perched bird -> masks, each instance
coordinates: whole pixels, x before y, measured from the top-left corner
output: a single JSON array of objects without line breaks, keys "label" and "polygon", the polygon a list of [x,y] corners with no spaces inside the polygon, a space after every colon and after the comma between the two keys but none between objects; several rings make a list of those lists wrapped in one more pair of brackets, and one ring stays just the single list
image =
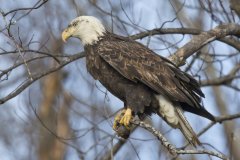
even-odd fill
[{"label": "perched bird", "polygon": [[62,33],[62,38],[64,42],[71,37],[79,38],[84,46],[86,57],[86,64],[88,72],[114,95],[124,102],[124,109],[115,117],[113,129],[117,130],[117,123],[128,127],[130,124],[130,120],[136,115],[142,118],[153,113],[157,114],[165,120],[171,127],[180,129],[183,134],[191,144],[196,145],[200,143],[196,135],[183,114],[183,111],[187,111],[214,121],[215,120],[214,116],[207,111],[201,104],[201,99],[204,95],[197,81],[190,75],[182,71],[169,60],[155,53],[151,50],[140,43],[129,38],[110,33],[97,18],[90,16],[81,16],[74,19]]}]

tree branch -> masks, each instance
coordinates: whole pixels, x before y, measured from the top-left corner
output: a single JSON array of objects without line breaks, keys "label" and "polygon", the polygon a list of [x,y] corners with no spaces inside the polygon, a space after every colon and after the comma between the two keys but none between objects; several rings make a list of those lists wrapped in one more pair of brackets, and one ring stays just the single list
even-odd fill
[{"label": "tree branch", "polygon": [[[235,119],[240,118],[240,113],[236,113],[238,114],[228,115],[223,116],[215,117],[215,121],[213,123],[213,121],[210,123],[200,131],[197,135],[199,137],[203,134],[213,126],[217,123],[219,122],[220,123],[230,120],[231,120]],[[180,148],[182,149],[186,148],[189,144],[189,143],[184,146]]]},{"label": "tree branch", "polygon": [[240,36],[240,25],[239,25],[231,23],[230,24],[222,25],[220,25],[209,31],[205,32],[203,32],[197,36],[196,36],[186,44],[175,52],[170,58],[171,61],[175,62],[176,65],[180,66],[184,64],[185,64],[185,60],[190,56],[207,44],[217,39],[220,39],[230,35]]},{"label": "tree branch", "polygon": [[[198,35],[205,32],[201,31],[203,30],[192,28],[156,28],[151,30],[142,32],[134,35],[130,36],[129,37],[134,40],[139,39],[140,39],[144,38],[148,36],[160,35],[167,34],[185,34]],[[216,40],[218,40],[229,45],[233,47],[239,51],[240,51],[240,44],[237,40],[230,37],[225,37],[221,38]]]},{"label": "tree branch", "polygon": [[224,160],[228,160],[228,158],[224,155],[221,153],[215,151],[201,150],[186,150],[178,149],[173,145],[168,142],[168,141],[160,132],[150,125],[142,121],[134,120],[132,123],[141,127],[149,131],[150,132],[160,140],[162,144],[169,152],[169,153],[175,157],[181,154],[206,154],[217,157]]},{"label": "tree branch", "polygon": [[115,154],[119,151],[121,147],[125,144],[126,140],[120,139],[108,152],[104,155],[105,156],[99,159],[104,160],[111,160]]},{"label": "tree branch", "polygon": [[167,34],[188,34],[197,35],[201,33],[202,31],[198,29],[190,28],[157,28],[147,31],[142,32],[131,36],[129,38],[136,40],[136,39],[140,39],[144,38],[148,36],[160,35]]},{"label": "tree branch", "polygon": [[61,60],[60,64],[49,69],[48,70],[41,73],[33,74],[31,77],[31,78],[26,79],[21,85],[12,92],[6,96],[0,99],[0,104],[2,104],[18,95],[19,94],[34,82],[39,79],[43,77],[60,69],[66,65],[80,58],[82,58],[86,55],[84,54],[86,53],[82,52],[68,57],[65,57]]},{"label": "tree branch", "polygon": [[234,79],[239,78],[240,78],[240,76],[236,76],[236,74],[240,69],[240,64],[236,64],[238,65],[235,65],[231,71],[226,75],[221,77],[215,78],[217,79],[206,80],[200,81],[201,86],[211,86],[209,85],[213,86],[226,84],[230,84]]},{"label": "tree branch", "polygon": [[18,12],[18,11],[31,10],[38,9],[39,8],[47,2],[49,1],[47,0],[43,0],[43,2],[39,4],[38,3],[42,0],[39,0],[36,4],[35,3],[33,7],[21,8],[14,9],[6,13],[2,13],[2,14],[4,17],[11,13]]}]

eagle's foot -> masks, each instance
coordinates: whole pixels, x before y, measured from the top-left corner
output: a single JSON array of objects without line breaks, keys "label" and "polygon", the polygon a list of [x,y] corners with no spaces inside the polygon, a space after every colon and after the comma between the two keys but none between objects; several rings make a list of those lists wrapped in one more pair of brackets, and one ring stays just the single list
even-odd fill
[{"label": "eagle's foot", "polygon": [[113,130],[116,132],[118,136],[123,138],[126,139],[129,137],[131,130],[133,126],[130,123],[131,120],[133,116],[132,115],[132,110],[130,109],[124,109],[120,111],[119,111],[115,117],[114,120],[113,126]]},{"label": "eagle's foot", "polygon": [[129,108],[128,107],[124,114],[121,118],[119,122],[120,124],[124,126],[128,129],[130,130],[130,121],[132,118],[132,110]]},{"label": "eagle's foot", "polygon": [[113,130],[117,131],[120,125],[120,121],[124,114],[125,114],[126,110],[127,109],[122,109],[124,110],[119,111],[115,117],[114,119],[113,126]]}]

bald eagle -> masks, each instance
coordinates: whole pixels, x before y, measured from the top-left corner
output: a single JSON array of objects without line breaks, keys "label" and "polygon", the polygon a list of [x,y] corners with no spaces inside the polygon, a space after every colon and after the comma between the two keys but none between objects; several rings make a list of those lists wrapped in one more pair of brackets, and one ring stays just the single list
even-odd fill
[{"label": "bald eagle", "polygon": [[62,38],[64,42],[71,37],[79,38],[84,46],[84,48],[86,55],[86,64],[88,72],[114,95],[124,102],[124,108],[121,112],[122,116],[117,115],[114,120],[113,129],[117,130],[117,123],[127,127],[130,125],[130,121],[135,115],[142,118],[153,113],[157,114],[165,120],[171,127],[180,129],[183,134],[190,143],[194,145],[200,144],[199,140],[183,114],[183,111],[187,111],[214,121],[215,120],[214,116],[207,111],[201,104],[201,99],[204,95],[197,81],[190,75],[182,71],[169,60],[155,53],[151,50],[140,43],[130,39],[131,38],[124,37],[108,32],[102,23],[97,18],[90,16],[81,16],[74,19],[62,33]]}]

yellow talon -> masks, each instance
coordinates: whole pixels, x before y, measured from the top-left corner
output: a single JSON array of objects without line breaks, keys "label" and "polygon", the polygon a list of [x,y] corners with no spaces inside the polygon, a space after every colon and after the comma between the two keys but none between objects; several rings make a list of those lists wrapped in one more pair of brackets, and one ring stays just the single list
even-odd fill
[{"label": "yellow talon", "polygon": [[125,112],[123,116],[122,116],[120,121],[118,122],[123,125],[127,128],[129,129],[130,121],[132,117],[132,110],[128,108]]},{"label": "yellow talon", "polygon": [[125,139],[127,139],[129,137],[132,125],[131,127],[130,122],[130,121],[132,118],[132,110],[128,108],[129,109],[123,109],[117,113],[117,114],[114,119],[113,126],[113,130],[115,130],[115,131],[119,137],[121,137]]},{"label": "yellow talon", "polygon": [[113,130],[115,130],[115,132],[118,128],[120,124],[120,121],[122,117],[125,113],[126,109],[122,109],[124,110],[119,111],[115,117],[114,119],[113,126]]},{"label": "yellow talon", "polygon": [[114,119],[113,125],[113,129],[116,131],[119,127],[121,125],[122,125],[129,129],[130,121],[132,118],[132,110],[128,108],[129,109],[124,109],[117,113],[117,114]]}]

